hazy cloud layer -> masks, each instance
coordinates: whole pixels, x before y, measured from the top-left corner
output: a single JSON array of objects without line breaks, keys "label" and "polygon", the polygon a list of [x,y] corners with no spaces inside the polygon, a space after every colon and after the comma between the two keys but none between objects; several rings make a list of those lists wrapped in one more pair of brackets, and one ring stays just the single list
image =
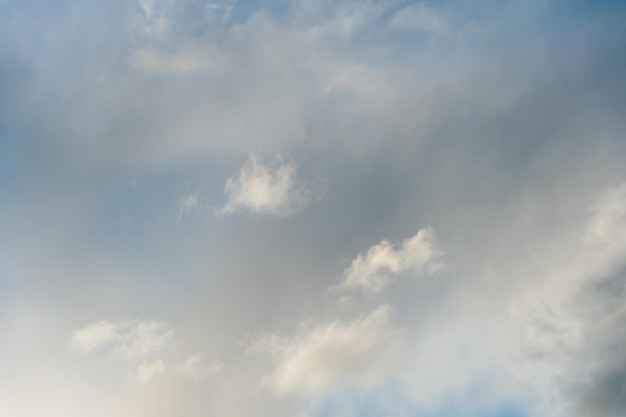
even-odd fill
[{"label": "hazy cloud layer", "polygon": [[618,1],[304,1],[86,0],[0,2],[0,361],[0,415],[34,417],[312,416],[611,417],[626,415],[625,307],[626,235],[626,8]]}]

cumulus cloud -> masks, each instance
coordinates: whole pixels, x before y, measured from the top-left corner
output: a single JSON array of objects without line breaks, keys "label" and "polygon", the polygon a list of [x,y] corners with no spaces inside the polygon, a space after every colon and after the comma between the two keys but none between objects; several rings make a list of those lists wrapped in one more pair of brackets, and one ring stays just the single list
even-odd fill
[{"label": "cumulus cloud", "polygon": [[358,290],[368,293],[374,293],[379,292],[389,285],[392,280],[403,274],[431,275],[441,270],[443,266],[441,259],[443,252],[437,241],[433,228],[422,228],[413,236],[406,239],[399,244],[393,244],[386,239],[371,247],[366,253],[358,255],[344,272],[339,283],[330,288],[335,291]]},{"label": "cumulus cloud", "polygon": [[260,214],[276,216],[289,216],[306,207],[311,199],[310,191],[305,184],[297,184],[296,179],[297,165],[291,161],[286,161],[280,158],[268,165],[263,164],[256,155],[250,154],[248,159],[241,169],[238,176],[227,179],[224,191],[228,199],[224,207],[219,211],[223,213],[246,212],[254,214]]},{"label": "cumulus cloud", "polygon": [[385,377],[392,348],[399,338],[399,333],[392,323],[393,308],[384,304],[368,314],[350,321],[337,320],[321,323],[305,323],[297,335],[289,338],[281,338],[274,335],[262,335],[254,339],[252,349],[256,351],[265,350],[273,356],[276,362],[274,372],[263,381],[278,395],[300,393],[313,396],[348,387],[356,387],[365,388],[381,382]]},{"label": "cumulus cloud", "polygon": [[176,367],[176,372],[178,376],[197,380],[202,380],[212,375],[219,374],[224,369],[224,364],[218,361],[206,362],[200,353],[196,353],[185,360]]}]

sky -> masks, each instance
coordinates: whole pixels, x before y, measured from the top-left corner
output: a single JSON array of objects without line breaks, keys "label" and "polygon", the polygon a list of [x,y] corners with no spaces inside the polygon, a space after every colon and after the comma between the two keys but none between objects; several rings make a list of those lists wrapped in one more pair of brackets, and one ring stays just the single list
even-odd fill
[{"label": "sky", "polygon": [[626,415],[626,3],[618,1],[562,0],[425,0],[223,0],[0,0],[0,415],[12,417],[616,417]]}]

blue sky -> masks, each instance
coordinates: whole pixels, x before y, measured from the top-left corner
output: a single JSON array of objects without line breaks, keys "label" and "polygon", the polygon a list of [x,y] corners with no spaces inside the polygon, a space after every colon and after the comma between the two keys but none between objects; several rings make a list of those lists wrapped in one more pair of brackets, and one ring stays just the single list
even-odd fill
[{"label": "blue sky", "polygon": [[624,415],[626,269],[626,9],[622,1],[498,1],[319,0],[209,1],[200,0],[0,1],[0,307],[0,415],[27,417],[295,416],[300,417],[612,417]]}]

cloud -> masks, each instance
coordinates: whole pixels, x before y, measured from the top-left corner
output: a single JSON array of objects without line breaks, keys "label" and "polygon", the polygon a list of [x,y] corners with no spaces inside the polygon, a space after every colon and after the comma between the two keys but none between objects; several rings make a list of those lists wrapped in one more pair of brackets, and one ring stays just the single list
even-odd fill
[{"label": "cloud", "polygon": [[389,21],[389,27],[393,30],[411,30],[434,34],[438,34],[444,32],[448,26],[447,20],[441,12],[436,9],[429,7],[422,3],[422,4],[407,6],[401,9],[393,15]]},{"label": "cloud", "polygon": [[626,264],[626,184],[604,191],[593,207],[591,216],[582,233],[576,235],[575,243],[562,258],[556,260],[547,271],[545,278],[539,281],[513,305],[512,313],[519,326],[521,338],[521,355],[524,359],[523,369],[519,370],[522,379],[535,381],[542,406],[554,412],[572,415],[616,416],[623,412],[623,402],[617,399],[625,393],[622,382],[626,376],[626,363],[623,359],[626,336],[622,324],[626,316],[624,297],[626,293],[626,278],[624,274]]},{"label": "cloud", "polygon": [[379,292],[389,285],[392,280],[403,274],[420,274],[431,275],[441,270],[443,266],[441,259],[443,252],[437,242],[435,233],[432,228],[422,228],[413,236],[404,240],[400,245],[393,244],[385,239],[378,244],[373,246],[364,254],[359,254],[344,272],[340,282],[331,288],[335,291],[358,290],[367,293],[374,293]]},{"label": "cloud", "polygon": [[313,396],[348,387],[366,388],[381,382],[385,378],[390,353],[399,336],[398,330],[392,325],[393,308],[384,304],[368,314],[350,321],[333,320],[329,322],[304,324],[299,333],[293,337],[284,339],[273,336],[262,336],[255,341],[253,350],[265,350],[273,356],[276,362],[274,372],[263,381],[278,395],[300,393]]},{"label": "cloud", "polygon": [[100,349],[106,348],[128,361],[134,361],[141,360],[166,348],[172,342],[174,331],[167,323],[154,321],[122,321],[112,322],[104,320],[73,331],[70,340],[70,346],[73,351],[84,354]]},{"label": "cloud", "polygon": [[187,216],[197,209],[199,204],[199,191],[193,191],[195,192],[185,194],[181,199],[179,203],[179,214],[178,218],[179,222],[184,216]]},{"label": "cloud", "polygon": [[185,360],[176,367],[176,372],[178,376],[197,380],[202,380],[212,375],[220,374],[224,368],[224,364],[218,361],[213,361],[207,364],[200,353],[196,353]]},{"label": "cloud", "polygon": [[152,49],[148,49],[135,52],[130,63],[131,69],[142,72],[149,75],[181,75],[208,72],[216,69],[217,63],[209,56],[203,53],[190,49],[182,51],[172,52],[161,51]]},{"label": "cloud", "polygon": [[[217,5],[195,0],[87,1],[2,2],[0,60],[0,215],[3,276],[0,283],[0,397],[7,415],[172,417],[295,415],[304,406],[307,415],[503,415],[493,410],[472,410],[473,405],[521,398],[519,415],[555,415],[525,411],[541,401],[569,408],[565,416],[622,415],[623,335],[622,197],[618,187],[601,198],[585,224],[577,218],[586,195],[626,176],[624,129],[624,12],[606,2],[404,2],[379,0],[223,2]],[[442,279],[421,279],[379,295],[397,310],[387,327],[366,321],[378,297],[362,298],[360,292],[375,293],[430,270],[413,264],[402,239],[415,237],[416,225],[434,224],[442,246],[455,260],[434,255],[432,264],[454,263]],[[194,349],[183,352],[174,335],[161,342],[136,342],[142,338],[159,340],[168,330],[152,330],[140,338],[136,321],[82,323],[73,340],[68,333],[83,317],[149,316],[155,313],[183,327],[193,339]],[[220,216],[205,218],[196,215],[210,200],[226,213],[291,216],[313,203],[311,178],[332,177],[333,189],[328,202],[290,221],[232,222]],[[265,351],[276,362],[258,363],[232,347],[242,336],[262,327],[286,336],[260,335],[250,350]],[[211,356],[195,359],[195,351],[214,352],[229,368],[216,384],[190,384],[211,368]],[[244,162],[252,149],[293,158],[249,162],[247,178],[228,161]],[[316,401],[328,391],[332,398],[371,405],[343,413]],[[397,354],[386,350],[397,340],[394,322],[409,330],[411,345]],[[387,396],[351,393],[385,379]],[[203,184],[199,197],[178,195],[180,183]],[[308,316],[319,317],[293,333],[282,330]],[[150,381],[139,389],[120,383],[119,367],[130,381]],[[175,227],[161,220],[185,216],[189,227]],[[513,369],[522,374],[514,389],[504,389]],[[285,399],[255,391],[264,375],[267,388]],[[142,187],[129,189],[129,179],[139,177]],[[506,362],[509,344],[519,357]],[[405,392],[407,409],[394,408]],[[507,315],[513,299],[520,315]],[[222,195],[225,179],[231,177],[232,188]],[[325,291],[334,283],[338,302]],[[67,338],[74,352],[88,356],[67,355]],[[408,369],[385,364],[396,359]],[[250,198],[259,187],[264,198]],[[120,226],[124,214],[134,221]]]},{"label": "cloud", "polygon": [[226,183],[224,191],[229,199],[219,213],[250,212],[248,213],[276,216],[289,216],[306,207],[310,201],[311,196],[308,187],[304,184],[296,184],[297,165],[293,162],[276,159],[273,164],[267,165],[262,164],[256,155],[250,154],[248,159],[241,169],[238,177],[229,178]]},{"label": "cloud", "polygon": [[153,362],[147,363],[142,363],[138,365],[134,368],[130,370],[127,376],[128,380],[133,383],[138,384],[146,384],[163,375],[166,373],[166,367],[163,361],[159,359]]},{"label": "cloud", "polygon": [[86,328],[74,330],[70,342],[71,350],[81,353],[88,353],[101,347],[110,344],[119,339],[119,330],[117,325],[108,321],[103,321],[90,324],[85,327]]}]

